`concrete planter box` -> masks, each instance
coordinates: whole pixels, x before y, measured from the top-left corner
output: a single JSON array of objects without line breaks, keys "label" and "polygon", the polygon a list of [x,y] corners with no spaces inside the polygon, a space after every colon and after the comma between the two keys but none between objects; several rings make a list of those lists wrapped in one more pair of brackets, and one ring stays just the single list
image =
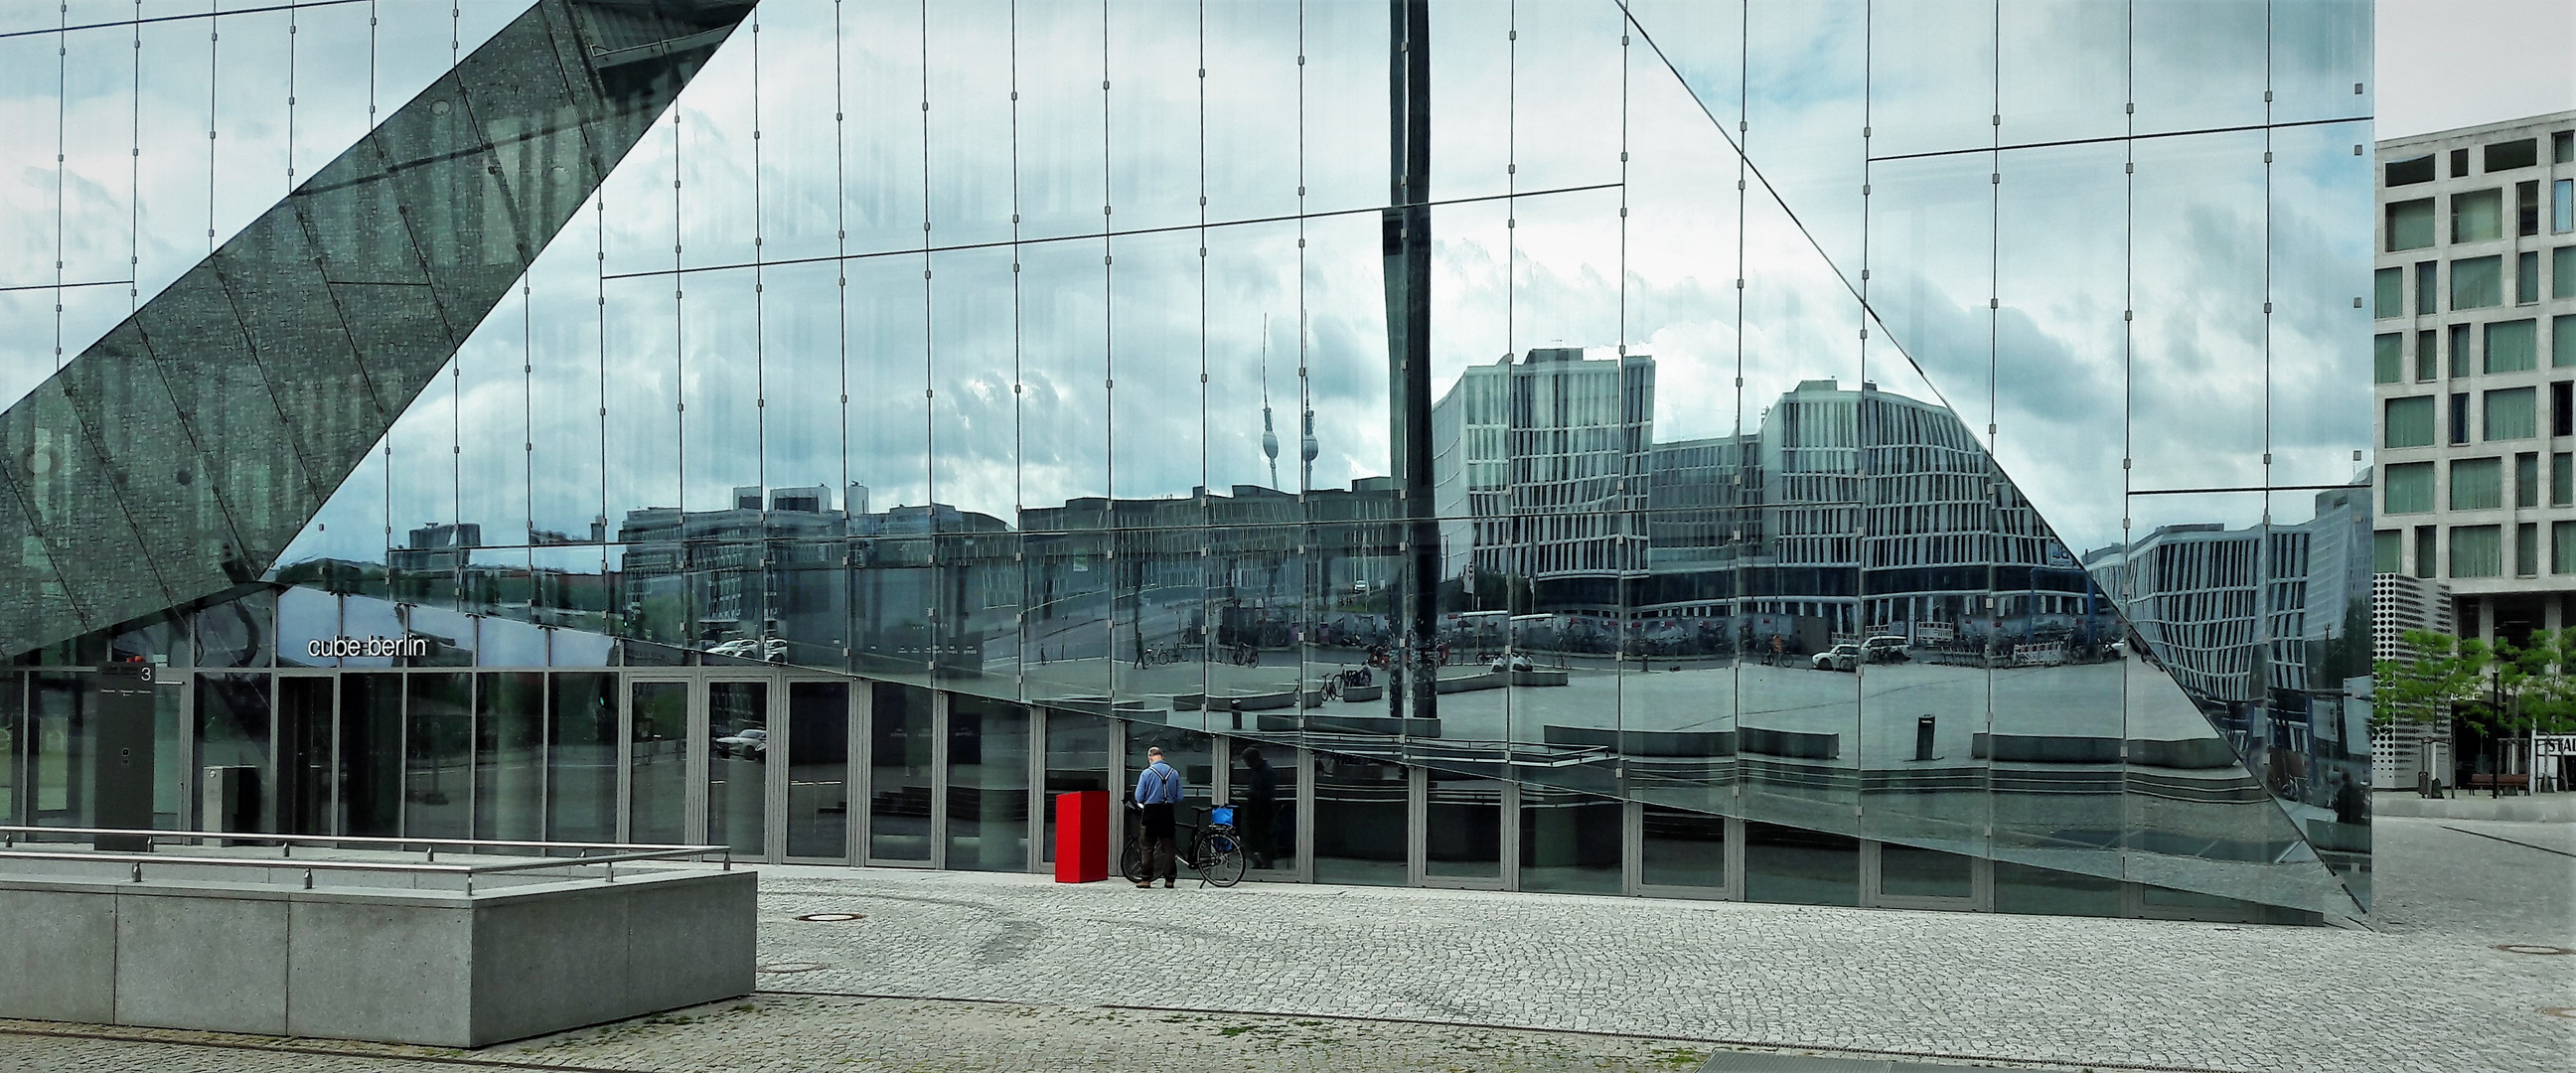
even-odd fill
[{"label": "concrete planter box", "polygon": [[253,882],[143,881],[0,875],[0,920],[11,921],[12,941],[0,945],[0,1017],[343,1039],[471,1048],[748,994],[755,986],[756,875],[743,871],[638,872],[614,882],[574,881],[512,885],[485,892],[300,888]]}]

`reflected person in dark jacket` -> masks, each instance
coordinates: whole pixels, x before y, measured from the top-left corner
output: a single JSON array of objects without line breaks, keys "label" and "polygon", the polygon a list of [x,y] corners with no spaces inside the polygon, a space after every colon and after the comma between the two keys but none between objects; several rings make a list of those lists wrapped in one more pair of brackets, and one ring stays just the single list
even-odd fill
[{"label": "reflected person in dark jacket", "polygon": [[1247,803],[1243,811],[1241,827],[1243,840],[1249,852],[1251,868],[1267,869],[1272,868],[1273,842],[1273,822],[1277,812],[1277,774],[1257,748],[1246,747],[1239,755],[1248,772],[1245,783]]}]

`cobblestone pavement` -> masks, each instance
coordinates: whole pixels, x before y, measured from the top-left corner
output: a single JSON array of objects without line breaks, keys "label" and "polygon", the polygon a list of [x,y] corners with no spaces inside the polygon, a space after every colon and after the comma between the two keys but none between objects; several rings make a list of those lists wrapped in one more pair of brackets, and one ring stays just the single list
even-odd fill
[{"label": "cobblestone pavement", "polygon": [[[1178,1070],[1686,1070],[1723,1045],[1755,1045],[1854,1056],[2008,1060],[2056,1068],[2222,1070],[2566,1070],[2576,1037],[2576,955],[2517,953],[2497,947],[2576,948],[2576,858],[2566,825],[2391,819],[2378,824],[2377,931],[1933,913],[1424,890],[1248,885],[1230,890],[1137,891],[1123,884],[1057,886],[1035,876],[802,868],[767,869],[762,887],[761,995],[736,1003],[471,1054],[314,1042],[286,1063],[267,1041],[147,1030],[72,1028],[117,1039],[64,1037],[67,1027],[0,1022],[0,1071],[149,1068],[161,1072],[291,1069],[339,1073],[415,1073],[457,1063],[563,1069]],[[805,914],[859,914],[858,920],[806,922]]]}]

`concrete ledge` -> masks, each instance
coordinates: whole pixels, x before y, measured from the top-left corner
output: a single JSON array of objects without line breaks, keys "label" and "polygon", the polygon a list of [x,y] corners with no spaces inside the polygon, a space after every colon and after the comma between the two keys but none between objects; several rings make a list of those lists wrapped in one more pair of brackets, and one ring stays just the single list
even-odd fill
[{"label": "concrete ledge", "polygon": [[751,870],[634,872],[614,883],[584,880],[531,883],[485,892],[294,887],[241,882],[116,882],[83,876],[0,875],[0,919],[11,922],[11,941],[0,945],[0,1017],[346,1039],[469,1048],[748,994],[755,982],[756,876]]},{"label": "concrete ledge", "polygon": [[2421,797],[2412,790],[2378,792],[2372,795],[2372,809],[2377,816],[2532,822],[2576,822],[2576,793],[2528,794],[2489,798],[2484,791],[2458,791],[2455,797],[2433,799]]}]

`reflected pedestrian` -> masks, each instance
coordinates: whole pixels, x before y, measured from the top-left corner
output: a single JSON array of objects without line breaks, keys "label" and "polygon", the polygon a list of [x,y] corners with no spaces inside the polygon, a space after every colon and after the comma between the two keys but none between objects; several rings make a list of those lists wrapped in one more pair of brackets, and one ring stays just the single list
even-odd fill
[{"label": "reflected pedestrian", "polygon": [[1275,771],[1256,747],[1245,747],[1239,755],[1247,770],[1247,803],[1242,820],[1243,840],[1250,853],[1252,868],[1271,869],[1273,818],[1277,809],[1277,779]]},{"label": "reflected pedestrian", "polygon": [[1133,798],[1141,808],[1145,879],[1136,883],[1137,889],[1149,889],[1157,876],[1163,879],[1166,889],[1175,888],[1177,871],[1174,845],[1176,808],[1182,797],[1182,781],[1176,770],[1166,764],[1160,747],[1151,747],[1146,751],[1150,766],[1140,775]]}]

